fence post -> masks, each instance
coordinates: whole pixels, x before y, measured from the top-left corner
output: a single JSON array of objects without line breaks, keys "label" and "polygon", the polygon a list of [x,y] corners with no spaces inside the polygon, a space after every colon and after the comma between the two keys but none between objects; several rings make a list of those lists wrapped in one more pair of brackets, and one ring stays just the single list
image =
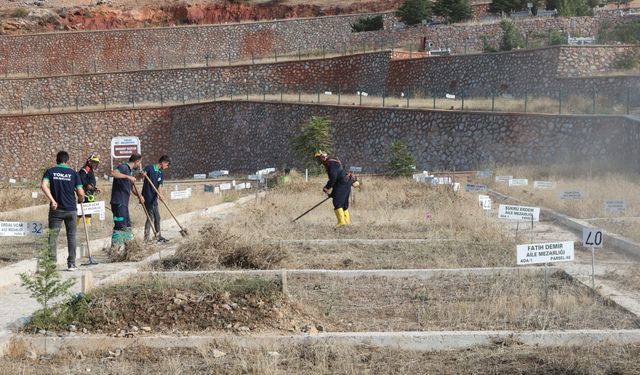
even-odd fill
[{"label": "fence post", "polygon": [[281,85],[280,88],[280,100],[282,103],[283,99],[283,93],[284,89]]},{"label": "fence post", "polygon": [[592,114],[595,114],[596,112],[596,91],[594,87],[593,91],[592,100]]},{"label": "fence post", "polygon": [[206,67],[209,67],[209,56],[210,58],[209,54],[205,54],[205,59]]},{"label": "fence post", "polygon": [[250,100],[249,99],[249,89],[247,85],[246,90],[246,101]]},{"label": "fence post", "polygon": [[197,98],[197,102],[200,103],[200,93],[198,89],[196,92]]},{"label": "fence post", "polygon": [[461,90],[461,97],[462,101],[461,106],[461,110],[464,111],[464,104],[465,92],[463,87]]},{"label": "fence post", "polygon": [[164,102],[163,94],[161,90],[160,95],[160,99],[161,107],[163,106]]},{"label": "fence post", "polygon": [[51,103],[49,102],[47,104],[49,114],[51,111]]},{"label": "fence post", "polygon": [[491,91],[491,111],[494,112],[495,108],[495,93],[493,89]]},{"label": "fence post", "polygon": [[412,56],[412,46],[410,43],[409,48],[409,57],[411,60]]},{"label": "fence post", "polygon": [[386,94],[384,89],[383,88],[382,95],[382,106],[384,109],[385,105],[385,94]]},{"label": "fence post", "polygon": [[253,52],[252,53],[251,55],[252,65],[255,65],[255,56]]},{"label": "fence post", "polygon": [[409,108],[410,88],[407,88],[406,97],[406,107]]},{"label": "fence post", "polygon": [[527,110],[528,98],[528,94],[526,90],[525,92],[524,107],[524,111],[526,114]]},{"label": "fence post", "polygon": [[359,93],[359,105],[362,106],[362,90],[360,90]]},{"label": "fence post", "polygon": [[263,88],[263,101],[266,101],[266,85],[264,85]]},{"label": "fence post", "polygon": [[277,62],[277,48],[274,48],[274,54],[275,62]]},{"label": "fence post", "polygon": [[325,47],[323,44],[322,49],[322,57],[324,60],[325,56]]},{"label": "fence post", "polygon": [[301,47],[299,44],[298,49],[298,60],[301,60]]},{"label": "fence post", "polygon": [[20,102],[21,114],[24,114],[24,109],[23,100],[24,99],[20,98]]},{"label": "fence post", "polygon": [[626,114],[629,115],[630,113],[630,89],[631,88],[627,87],[626,98]]},{"label": "fence post", "polygon": [[559,101],[559,112],[557,113],[562,114],[562,92],[560,89],[558,93],[559,95],[558,99]]},{"label": "fence post", "polygon": [[78,96],[76,96],[75,101],[76,111],[79,111],[79,100]]},{"label": "fence post", "polygon": [[297,85],[298,91],[298,102],[301,102],[301,88],[300,84]]},{"label": "fence post", "polygon": [[339,84],[338,89],[338,105],[340,104],[341,98],[341,87]]},{"label": "fence post", "polygon": [[317,102],[319,105],[320,101],[320,90],[319,86],[316,86],[317,98]]},{"label": "fence post", "polygon": [[433,108],[435,111],[436,107],[436,90],[433,90]]}]

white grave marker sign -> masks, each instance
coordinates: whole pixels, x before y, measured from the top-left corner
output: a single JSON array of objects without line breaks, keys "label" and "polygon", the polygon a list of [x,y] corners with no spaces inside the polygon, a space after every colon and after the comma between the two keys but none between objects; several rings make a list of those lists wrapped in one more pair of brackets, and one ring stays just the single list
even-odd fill
[{"label": "white grave marker sign", "polygon": [[574,261],[574,245],[573,241],[564,241],[560,242],[527,244],[521,245],[517,245],[517,265],[524,265],[540,263],[547,263],[569,261]]}]

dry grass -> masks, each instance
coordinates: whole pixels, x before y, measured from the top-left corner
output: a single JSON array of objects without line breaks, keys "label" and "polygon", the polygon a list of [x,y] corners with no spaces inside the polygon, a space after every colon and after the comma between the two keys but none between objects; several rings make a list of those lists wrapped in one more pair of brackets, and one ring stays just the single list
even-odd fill
[{"label": "dry grass", "polygon": [[[640,215],[640,201],[637,197],[640,193],[640,175],[634,174],[609,173],[596,166],[590,172],[588,164],[586,168],[557,166],[553,167],[532,167],[528,166],[516,167],[500,167],[495,169],[495,175],[512,175],[516,178],[529,178],[529,186],[523,187],[508,187],[506,183],[497,183],[493,181],[487,181],[491,186],[497,190],[518,198],[523,199],[530,204],[543,206],[576,218],[585,219],[599,219],[590,221],[594,225],[618,234],[640,241],[639,219]],[[625,200],[626,208],[624,213],[610,213],[605,211],[604,204],[605,200]],[[586,199],[578,200],[561,200],[559,195],[561,191],[581,191],[587,194]],[[557,187],[553,190],[543,190],[533,189],[533,180],[555,181]]]},{"label": "dry grass", "polygon": [[104,249],[104,251],[110,262],[123,262],[138,261],[151,254],[155,253],[157,250],[157,246],[150,244],[144,244],[138,239],[135,238],[131,240],[124,242],[124,245],[119,247],[111,247]]},{"label": "dry grass", "polygon": [[200,230],[197,237],[180,245],[174,256],[163,261],[164,267],[171,268],[195,270],[196,269],[208,269],[224,267],[231,268],[269,269],[279,265],[287,257],[287,253],[279,244],[269,244],[256,242],[241,238],[237,235],[231,234],[230,229],[222,229],[222,226],[210,225]]},{"label": "dry grass", "polygon": [[[91,373],[120,375],[149,373],[158,374],[303,374],[307,375],[324,374],[349,374],[356,373],[379,374],[537,374],[633,375],[640,372],[640,345],[618,345],[608,344],[599,345],[540,348],[517,345],[496,345],[467,350],[432,352],[420,352],[386,348],[321,344],[256,348],[228,345],[209,346],[196,349],[165,348],[160,350],[137,346],[125,349],[121,355],[115,358],[106,351],[82,352],[83,360],[78,359],[79,353],[61,353],[48,359],[32,361],[21,356],[0,359],[0,374],[21,374],[44,375]],[[224,357],[214,358],[213,349],[228,353]],[[278,352],[277,357],[269,352]]]},{"label": "dry grass", "polygon": [[319,275],[293,275],[289,277],[289,289],[293,298],[303,302],[310,313],[323,319],[330,331],[393,331],[416,330],[517,330],[576,329],[640,329],[640,319],[606,299],[599,297],[595,300],[590,289],[558,272],[549,277],[548,304],[545,300],[543,273],[522,275],[512,272],[503,272],[490,276],[468,275],[450,275],[427,280],[417,280],[413,278],[391,278],[363,276],[346,283],[344,279]]},{"label": "dry grass", "polygon": [[[324,182],[324,178],[316,178],[305,184],[303,177],[292,174],[290,183],[267,193],[266,198],[244,205],[227,225],[218,225],[218,229],[208,228],[205,236],[197,238],[183,245],[169,265],[179,263],[188,269],[204,269],[230,265],[221,259],[231,252],[227,247],[250,249],[256,259],[262,258],[262,265],[252,261],[235,261],[233,265],[245,268],[270,268],[277,265],[289,268],[393,268],[495,266],[513,264],[513,248],[515,244],[513,237],[493,219],[486,217],[478,207],[474,196],[460,196],[445,189],[435,188],[406,179],[365,178],[363,190],[353,190],[354,200],[351,205],[352,226],[333,230],[335,218],[330,201],[294,223],[291,220],[323,199],[320,188]],[[428,239],[429,243],[388,243],[361,245],[348,243],[350,239]],[[328,245],[307,244],[299,245],[279,241],[307,239],[341,240],[345,242]],[[219,245],[224,236],[229,237],[226,244]]]}]

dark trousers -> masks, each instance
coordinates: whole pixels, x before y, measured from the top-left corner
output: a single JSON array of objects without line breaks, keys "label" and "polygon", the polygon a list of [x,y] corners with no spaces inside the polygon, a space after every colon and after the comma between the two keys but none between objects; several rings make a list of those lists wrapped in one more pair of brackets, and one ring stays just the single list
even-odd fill
[{"label": "dark trousers", "polygon": [[349,199],[351,188],[351,183],[341,183],[334,186],[331,194],[333,199],[334,209],[342,208],[345,210],[347,210],[349,206]]},{"label": "dark trousers", "polygon": [[114,224],[114,230],[122,231],[126,231],[129,227],[133,226],[131,224],[128,207],[128,204],[111,204],[112,211]]},{"label": "dark trousers", "polygon": [[151,226],[153,224],[156,232],[158,236],[160,236],[161,230],[161,221],[157,199],[153,203],[149,204],[145,201],[144,205],[153,223],[147,218],[145,225],[144,234],[144,238],[149,238]]},{"label": "dark trousers", "polygon": [[67,236],[68,250],[67,265],[70,266],[75,264],[76,252],[76,221],[77,211],[53,210],[49,210],[48,221],[49,230],[48,237],[49,252],[53,260],[57,262],[57,240],[61,228],[62,222],[64,222]]}]

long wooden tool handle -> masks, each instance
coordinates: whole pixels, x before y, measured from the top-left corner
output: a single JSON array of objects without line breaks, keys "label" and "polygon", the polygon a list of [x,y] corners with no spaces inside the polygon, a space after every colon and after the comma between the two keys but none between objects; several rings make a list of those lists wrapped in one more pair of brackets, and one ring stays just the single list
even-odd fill
[{"label": "long wooden tool handle", "polygon": [[81,202],[80,205],[81,212],[84,229],[87,246],[88,256],[91,257],[90,244],[88,231],[87,227],[86,222],[83,205],[83,202]]},{"label": "long wooden tool handle", "polygon": [[149,177],[145,174],[144,175],[144,176],[151,186],[156,193],[158,197],[170,213],[173,218],[182,231],[184,229],[178,221],[175,215],[168,205],[165,201],[163,197],[153,183]]},{"label": "long wooden tool handle", "polygon": [[[155,229],[155,224],[153,220],[151,220],[151,218],[145,205],[143,204],[145,203],[141,203],[141,205],[150,224],[151,229],[153,230],[154,236],[155,237],[157,238],[157,233]],[[138,193],[139,195],[137,188],[135,184],[132,184],[132,186],[137,195]]]}]

